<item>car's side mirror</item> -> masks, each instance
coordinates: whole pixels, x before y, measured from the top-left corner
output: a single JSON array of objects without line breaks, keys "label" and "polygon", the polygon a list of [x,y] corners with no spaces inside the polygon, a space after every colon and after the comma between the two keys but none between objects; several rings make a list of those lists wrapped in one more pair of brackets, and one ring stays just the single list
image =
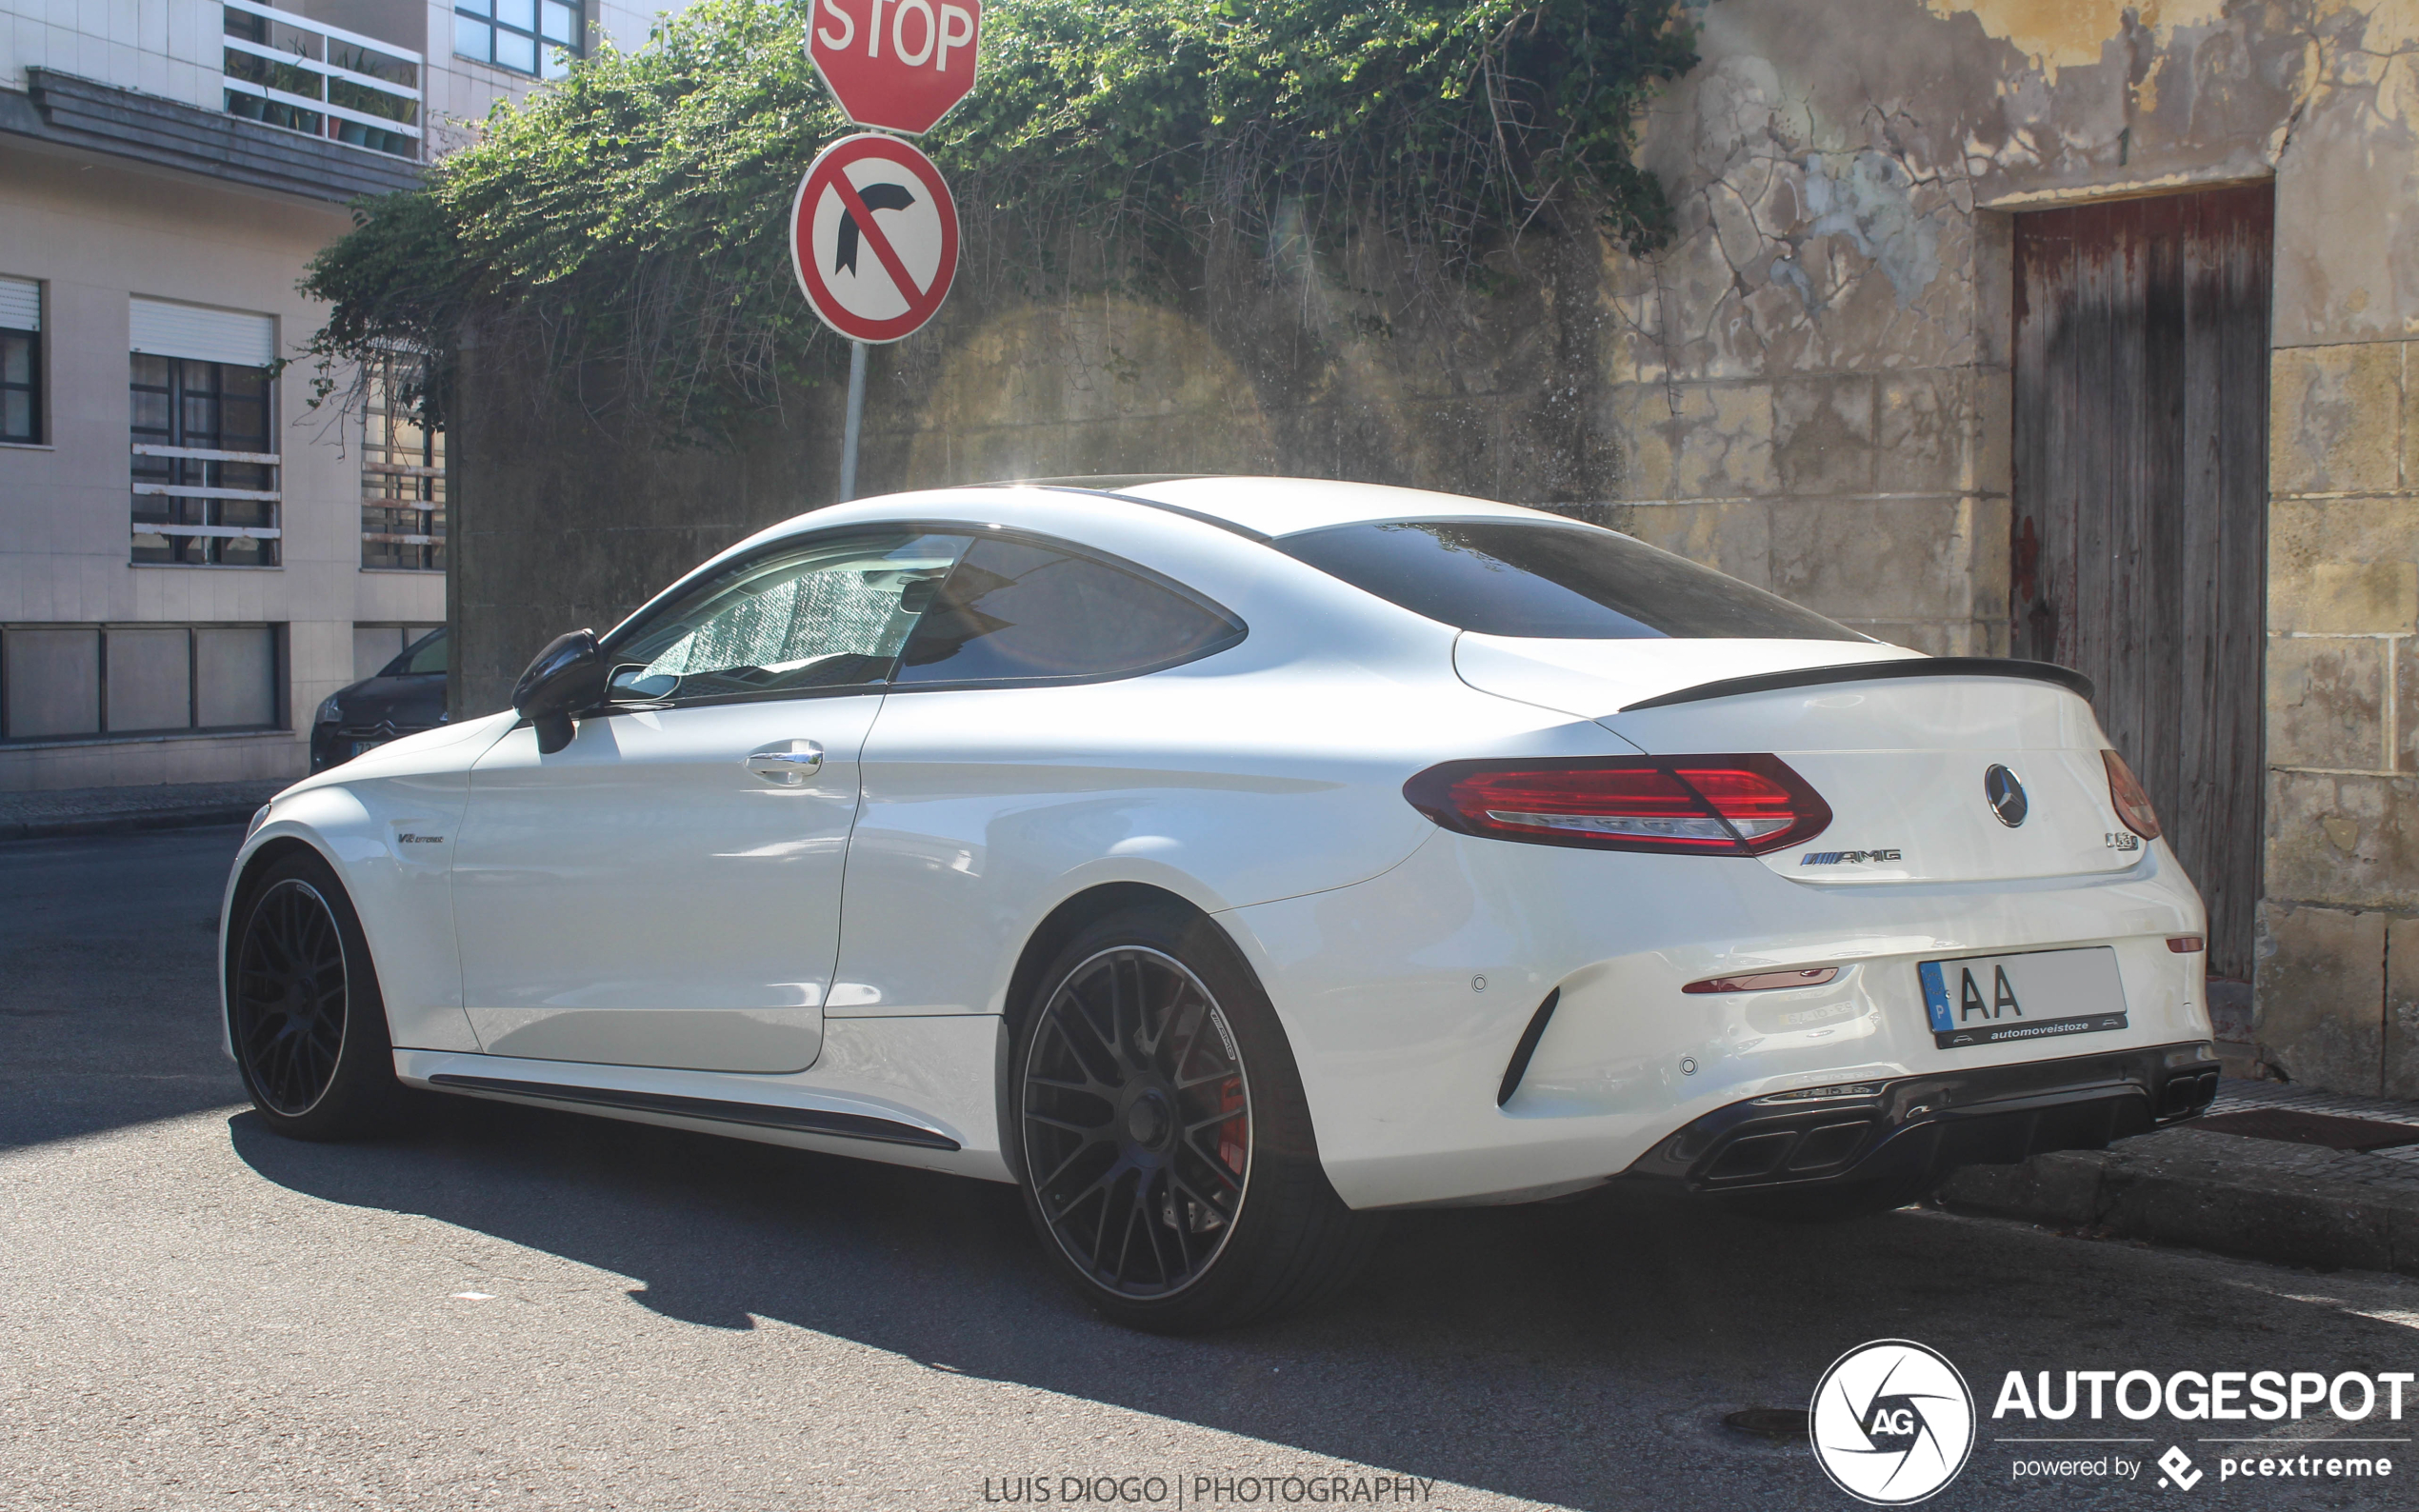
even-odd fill
[{"label": "car's side mirror", "polygon": [[599,706],[605,694],[607,666],[592,630],[581,629],[558,637],[538,653],[516,682],[512,701],[516,711],[534,725],[540,754],[552,754],[568,746],[573,737],[575,718]]}]

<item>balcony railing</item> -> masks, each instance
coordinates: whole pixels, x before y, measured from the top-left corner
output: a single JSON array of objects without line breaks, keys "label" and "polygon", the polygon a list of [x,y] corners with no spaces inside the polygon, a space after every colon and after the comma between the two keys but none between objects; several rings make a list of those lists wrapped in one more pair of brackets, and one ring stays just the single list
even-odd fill
[{"label": "balcony railing", "polygon": [[422,54],[250,0],[223,0],[225,109],[228,112],[266,124],[416,161],[422,156]]}]

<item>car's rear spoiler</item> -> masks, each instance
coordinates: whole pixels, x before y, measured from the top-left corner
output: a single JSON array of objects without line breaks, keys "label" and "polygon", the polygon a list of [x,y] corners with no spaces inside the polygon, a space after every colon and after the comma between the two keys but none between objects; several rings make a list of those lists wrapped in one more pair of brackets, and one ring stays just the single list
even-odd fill
[{"label": "car's rear spoiler", "polygon": [[1623,706],[1618,712],[1625,713],[1726,697],[1827,684],[1925,677],[1997,677],[2040,681],[2062,686],[2089,701],[2096,695],[2093,682],[2081,672],[2045,662],[1995,657],[1929,657],[1794,669],[1720,680],[1668,692]]}]

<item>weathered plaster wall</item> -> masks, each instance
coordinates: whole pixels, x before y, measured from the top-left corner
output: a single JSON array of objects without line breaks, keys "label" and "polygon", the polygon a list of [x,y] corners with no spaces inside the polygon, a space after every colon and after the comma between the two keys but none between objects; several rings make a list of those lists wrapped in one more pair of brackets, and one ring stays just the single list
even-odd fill
[{"label": "weathered plaster wall", "polygon": [[2296,109],[2302,19],[2286,7],[2058,5],[1919,0],[1716,0],[1695,8],[1705,63],[1653,109],[1645,153],[1680,204],[1682,237],[1666,254],[1609,271],[1609,400],[1623,453],[1621,519],[1627,527],[1890,639],[1932,651],[2005,651],[2009,428],[2008,213],[2029,205],[2269,174],[2280,125]]},{"label": "weathered plaster wall", "polygon": [[1611,268],[1609,387],[1626,527],[1925,650],[2005,650],[2010,216],[2080,198],[2272,177],[2276,188],[2268,836],[2256,1035],[2273,1059],[2305,1082],[2419,1093],[2419,685],[2408,643],[2419,611],[2419,483],[2413,474],[2419,368],[2406,376],[2405,338],[2419,333],[2418,6],[2408,0],[1718,0],[1697,8],[1706,63],[1654,109],[1646,152],[1681,205],[1683,235],[1662,257]]}]

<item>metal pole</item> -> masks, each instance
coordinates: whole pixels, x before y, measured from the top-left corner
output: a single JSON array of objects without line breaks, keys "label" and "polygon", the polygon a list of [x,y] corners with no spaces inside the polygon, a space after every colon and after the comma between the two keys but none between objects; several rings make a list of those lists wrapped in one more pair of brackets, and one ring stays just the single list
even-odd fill
[{"label": "metal pole", "polygon": [[852,341],[839,496],[839,502],[848,502],[856,498],[859,448],[865,400],[868,362],[868,343]]}]

